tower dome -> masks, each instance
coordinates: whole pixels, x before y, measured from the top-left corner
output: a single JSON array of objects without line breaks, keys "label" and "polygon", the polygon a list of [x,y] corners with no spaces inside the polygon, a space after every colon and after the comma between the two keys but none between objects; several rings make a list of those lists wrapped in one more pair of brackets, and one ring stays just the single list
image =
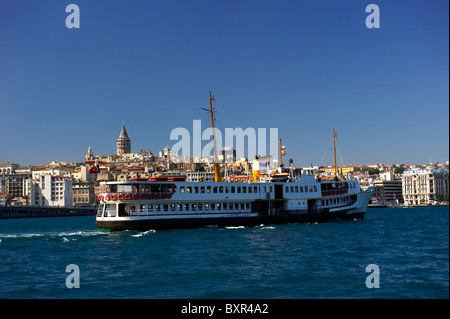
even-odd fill
[{"label": "tower dome", "polygon": [[131,153],[131,142],[130,138],[129,138],[123,122],[122,128],[118,139],[117,140],[117,155],[121,155],[129,153]]}]

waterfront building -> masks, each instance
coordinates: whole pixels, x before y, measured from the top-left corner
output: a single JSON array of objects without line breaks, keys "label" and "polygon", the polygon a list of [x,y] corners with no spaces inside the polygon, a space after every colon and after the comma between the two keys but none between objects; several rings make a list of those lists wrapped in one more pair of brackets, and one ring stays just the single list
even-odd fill
[{"label": "waterfront building", "polygon": [[11,163],[7,162],[9,163],[0,164],[0,175],[5,175],[14,174],[16,169],[19,167],[19,164],[13,163]]},{"label": "waterfront building", "polygon": [[429,204],[439,200],[448,200],[449,194],[449,170],[446,168],[432,169],[428,169],[424,168],[416,168],[405,171],[402,176],[403,197],[405,202],[411,205]]},{"label": "waterfront building", "polygon": [[36,179],[27,179],[24,184],[24,192],[27,197],[28,195],[28,205],[39,206],[72,206],[72,181],[69,176],[54,175],[43,175]]},{"label": "waterfront building", "polygon": [[6,206],[7,202],[8,194],[6,193],[0,192],[0,206]]},{"label": "waterfront building", "polygon": [[75,172],[71,174],[73,180],[90,181],[95,181],[97,177],[97,174],[93,174],[89,173],[89,168],[91,167],[84,165],[83,164],[80,168],[80,170]]},{"label": "waterfront building", "polygon": [[32,172],[32,174],[31,178],[34,179],[38,179],[42,176],[46,175],[61,176],[69,176],[69,170],[66,168],[45,168],[47,169],[37,170]]},{"label": "waterfront building", "polygon": [[120,155],[131,153],[131,142],[130,138],[129,138],[123,122],[122,128],[118,139],[117,140],[117,155],[122,156]]},{"label": "waterfront building", "polygon": [[379,181],[374,181],[372,185],[376,187],[375,188],[372,196],[381,198],[387,202],[394,203],[403,203],[403,197],[402,180],[381,180]]},{"label": "waterfront building", "polygon": [[1,183],[0,191],[7,193],[8,193],[11,199],[17,199],[22,198],[24,194],[23,191],[24,180],[28,179],[31,176],[28,174],[5,174],[0,177],[0,185]]},{"label": "waterfront building", "polygon": [[[337,168],[338,174],[342,174],[344,175],[348,173],[350,173],[354,174],[354,172],[361,171],[367,171],[368,169],[368,167],[366,166],[352,165],[349,165],[345,166],[338,166]],[[333,166],[330,166],[326,167],[321,167],[320,170],[325,172],[326,173],[333,173],[333,175],[335,171],[335,167]]]},{"label": "waterfront building", "polygon": [[87,206],[96,204],[95,186],[95,182],[91,181],[84,181],[81,180],[77,181],[72,181],[72,192],[73,204],[77,206]]}]

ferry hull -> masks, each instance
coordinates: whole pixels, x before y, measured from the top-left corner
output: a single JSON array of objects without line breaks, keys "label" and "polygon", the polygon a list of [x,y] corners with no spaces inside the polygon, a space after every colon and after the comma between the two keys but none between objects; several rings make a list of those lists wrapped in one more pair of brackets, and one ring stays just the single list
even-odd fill
[{"label": "ferry hull", "polygon": [[363,219],[365,212],[350,213],[346,210],[333,213],[328,212],[318,213],[309,213],[302,211],[266,216],[262,215],[254,217],[235,217],[189,218],[150,219],[146,219],[142,218],[138,219],[110,220],[97,220],[95,225],[99,230],[104,232],[124,230],[132,230],[145,231],[151,229],[157,230],[178,229],[190,229],[211,226],[223,227],[230,226],[246,226],[251,227],[263,224],[274,224],[301,223],[308,222],[312,223],[317,222],[326,222],[338,220],[344,220]]}]

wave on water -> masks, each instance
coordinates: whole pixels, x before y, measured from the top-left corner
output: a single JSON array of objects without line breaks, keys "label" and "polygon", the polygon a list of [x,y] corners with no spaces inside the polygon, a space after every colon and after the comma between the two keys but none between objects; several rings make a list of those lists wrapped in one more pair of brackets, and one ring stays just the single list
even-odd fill
[{"label": "wave on water", "polygon": [[272,229],[275,229],[275,226],[273,226],[261,224],[261,225],[255,227],[255,228],[260,229],[270,229],[268,230]]},{"label": "wave on water", "polygon": [[138,234],[132,235],[130,236],[135,237],[140,237],[145,236],[149,234],[152,234],[156,232],[156,230],[151,229],[146,231],[145,231]]},{"label": "wave on water", "polygon": [[229,229],[243,229],[246,227],[244,226],[227,226],[224,228]]},{"label": "wave on water", "polygon": [[[0,244],[4,240],[5,242],[11,240],[25,240],[42,239],[47,240],[62,239],[64,243],[71,240],[75,240],[79,237],[87,237],[100,235],[105,234],[99,231],[77,231],[75,232],[65,232],[51,233],[53,232],[45,233],[30,233],[8,234],[0,234]],[[69,240],[68,238],[73,237]]]}]

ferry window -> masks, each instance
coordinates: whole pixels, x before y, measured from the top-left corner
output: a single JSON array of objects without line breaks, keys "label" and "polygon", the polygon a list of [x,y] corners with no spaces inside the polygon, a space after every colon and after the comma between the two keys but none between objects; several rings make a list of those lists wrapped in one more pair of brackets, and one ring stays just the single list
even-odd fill
[{"label": "ferry window", "polygon": [[315,184],[314,189],[315,193],[317,190],[317,186]]},{"label": "ferry window", "polygon": [[207,186],[206,191],[207,193],[211,193],[211,186]]},{"label": "ferry window", "polygon": [[196,211],[196,204],[192,204],[192,211]]},{"label": "ferry window", "polygon": [[309,186],[309,191],[312,192],[313,190],[312,186]]},{"label": "ferry window", "polygon": [[221,210],[222,206],[220,203],[217,203],[216,206],[217,210]]},{"label": "ferry window", "polygon": [[303,192],[303,186],[298,187],[300,188],[300,192]]},{"label": "ferry window", "polygon": [[237,188],[237,193],[241,193],[241,188],[239,185]]},{"label": "ferry window", "polygon": [[180,187],[180,193],[185,193],[185,188],[184,187]]},{"label": "ferry window", "polygon": [[215,187],[214,185],[213,189],[213,193],[217,193],[218,190],[216,185]]},{"label": "ferry window", "polygon": [[163,210],[166,211],[168,211],[168,204],[164,204],[163,206]]},{"label": "ferry window", "polygon": [[210,208],[211,210],[215,210],[215,203],[210,203]]},{"label": "ferry window", "polygon": [[189,204],[184,204],[184,209],[185,211],[189,211]]},{"label": "ferry window", "polygon": [[285,188],[285,192],[288,193],[289,193],[289,188],[287,185]]},{"label": "ferry window", "polygon": [[203,185],[200,189],[201,193],[205,193],[205,188]]},{"label": "ferry window", "polygon": [[322,205],[323,207],[324,205],[324,200],[321,201]]},{"label": "ferry window", "polygon": [[234,208],[236,209],[234,210],[239,210],[239,203],[235,203]]},{"label": "ferry window", "polygon": [[233,210],[233,204],[231,203],[229,203],[229,210]]},{"label": "ferry window", "polygon": [[231,188],[231,193],[235,193],[235,188],[233,185]]},{"label": "ferry window", "polygon": [[145,212],[146,210],[146,205],[145,204],[141,204],[140,207],[140,209],[138,209],[142,212]]},{"label": "ferry window", "polygon": [[273,192],[273,187],[271,186],[269,186],[269,192]]},{"label": "ferry window", "polygon": [[241,210],[244,210],[245,208],[245,204],[243,203],[241,203]]},{"label": "ferry window", "polygon": [[159,204],[155,204],[155,209],[156,211],[160,211],[161,209],[161,205]]},{"label": "ferry window", "polygon": [[171,211],[175,211],[175,204],[170,204],[170,209]]},{"label": "ferry window", "polygon": [[262,191],[263,192],[265,193],[266,191],[266,186],[263,186]]},{"label": "ferry window", "polygon": [[153,211],[153,204],[149,204],[148,207],[148,211],[151,212]]},{"label": "ferry window", "polygon": [[253,190],[251,186],[248,188],[248,192],[251,193],[252,193],[252,189]]},{"label": "ferry window", "polygon": [[202,208],[203,205],[199,203],[198,206],[198,210],[201,211],[203,210],[203,206]]},{"label": "ferry window", "polygon": [[254,193],[257,193],[258,191],[258,187],[256,186],[254,186]]},{"label": "ferry window", "polygon": [[223,186],[220,186],[219,189],[219,193],[223,193]]},{"label": "ferry window", "polygon": [[250,208],[250,204],[248,203],[246,203],[246,209],[249,209]]},{"label": "ferry window", "polygon": [[185,188],[187,189],[187,193],[192,193],[192,187],[188,186],[190,187]]},{"label": "ferry window", "polygon": [[194,187],[194,193],[199,193],[199,191],[198,187]]},{"label": "ferry window", "polygon": [[294,191],[294,187],[292,186],[290,186],[290,192],[293,193]]},{"label": "ferry window", "polygon": [[225,187],[225,192],[228,193],[230,192],[230,187],[228,186]]},{"label": "ferry window", "polygon": [[204,208],[205,210],[209,210],[209,204],[207,203],[205,203],[205,207]]},{"label": "ferry window", "polygon": [[225,203],[223,203],[223,210],[226,210],[227,208],[227,204]]},{"label": "ferry window", "polygon": [[177,204],[177,209],[178,211],[182,211],[183,209],[182,210],[183,206],[182,204]]},{"label": "ferry window", "polygon": [[244,186],[242,188],[242,193],[246,193],[247,192],[247,188],[248,187]]},{"label": "ferry window", "polygon": [[295,186],[295,192],[298,193],[298,186]]}]

